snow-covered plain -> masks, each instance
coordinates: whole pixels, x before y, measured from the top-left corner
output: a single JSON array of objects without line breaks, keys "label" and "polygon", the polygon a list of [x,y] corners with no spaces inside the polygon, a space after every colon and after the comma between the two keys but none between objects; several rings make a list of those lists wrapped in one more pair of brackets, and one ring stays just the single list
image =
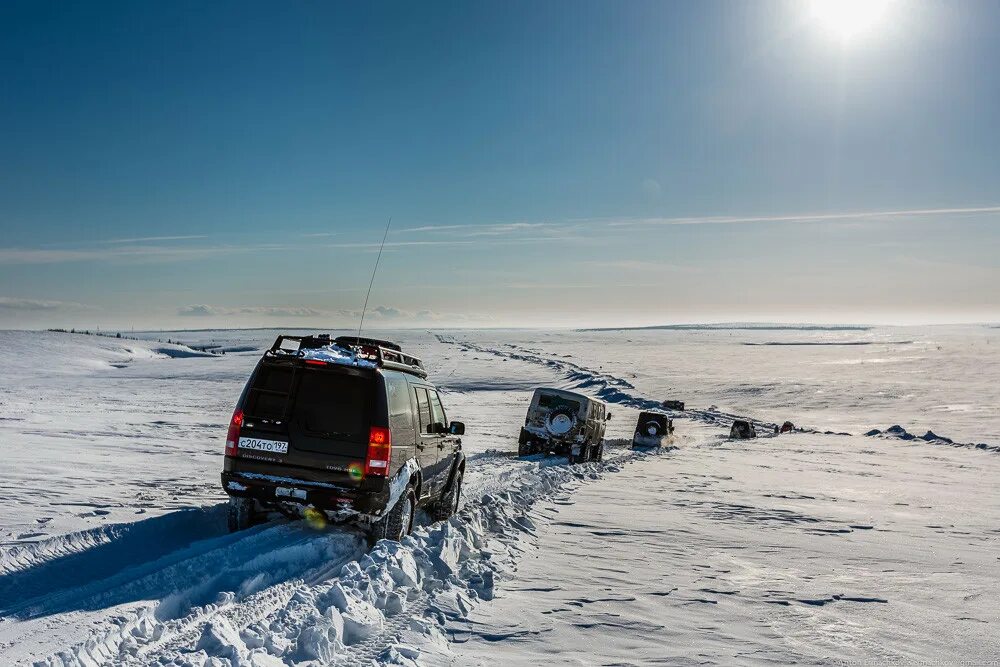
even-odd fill
[{"label": "snow-covered plain", "polygon": [[[60,333],[0,332],[0,452],[4,458],[0,531],[0,662],[7,664],[205,664],[298,665],[341,664],[719,664],[777,662],[982,662],[1000,656],[1000,499],[993,485],[1000,472],[1000,331],[983,327],[857,330],[853,331],[714,329],[600,332],[485,331],[399,332],[391,336],[424,360],[434,381],[444,388],[450,418],[466,421],[469,467],[461,515],[442,525],[426,521],[402,546],[382,542],[370,551],[354,529],[276,522],[228,536],[219,476],[226,423],[243,381],[275,331],[212,331],[143,335],[139,341]],[[598,394],[612,404],[608,438],[630,437],[637,409],[669,397],[685,400],[691,411],[678,421],[677,449],[645,455],[612,446],[604,463],[570,467],[561,459],[516,460],[516,438],[532,388],[545,383]],[[733,415],[748,416],[762,425],[790,419],[815,431],[735,443],[723,439]],[[929,430],[951,439],[905,439]]]}]

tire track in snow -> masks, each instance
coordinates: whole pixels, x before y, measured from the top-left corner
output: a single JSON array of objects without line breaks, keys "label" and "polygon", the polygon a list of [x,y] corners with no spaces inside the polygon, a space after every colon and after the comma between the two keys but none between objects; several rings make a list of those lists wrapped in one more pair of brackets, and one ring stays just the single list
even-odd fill
[{"label": "tire track in snow", "polygon": [[[510,343],[503,345],[511,351],[484,346],[470,341],[450,339],[439,336],[440,343],[458,345],[462,349],[547,367],[563,374],[568,383],[568,388],[590,393],[607,402],[639,410],[663,410],[678,418],[687,418],[717,426],[730,427],[734,420],[746,420],[762,431],[757,436],[767,436],[773,433],[777,425],[772,422],[725,412],[713,407],[705,409],[688,409],[684,411],[665,410],[661,401],[648,398],[635,393],[636,387],[626,380],[608,373],[594,370],[558,357],[554,357]],[[800,432],[821,433],[814,429],[800,428]],[[825,434],[835,434],[826,430]],[[851,435],[844,432],[838,435]]]}]

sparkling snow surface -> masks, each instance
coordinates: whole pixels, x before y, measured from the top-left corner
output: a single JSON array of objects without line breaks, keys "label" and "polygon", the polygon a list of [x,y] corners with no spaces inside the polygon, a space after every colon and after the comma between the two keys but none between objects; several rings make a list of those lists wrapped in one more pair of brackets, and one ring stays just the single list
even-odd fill
[{"label": "sparkling snow surface", "polygon": [[[461,513],[447,523],[423,523],[402,545],[383,542],[370,551],[357,530],[277,521],[229,536],[219,475],[228,416],[251,368],[279,331],[171,332],[186,345],[157,342],[167,334],[144,334],[140,341],[61,333],[0,332],[0,451],[4,459],[0,529],[0,664],[310,665],[367,663],[424,664],[708,664],[864,661],[897,663],[983,661],[1000,656],[1000,496],[995,487],[1000,467],[1000,330],[980,326],[858,331],[732,330],[585,332],[496,331],[386,334],[425,361],[431,379],[442,387],[449,418],[466,422],[469,461]],[[516,459],[516,440],[533,388],[541,384],[582,391],[606,399],[612,414],[604,463],[569,466],[559,458]],[[637,412],[667,398],[685,400],[690,411],[676,419],[678,449],[645,455],[609,445],[631,435]],[[733,443],[723,439],[733,416],[853,434],[800,433]],[[930,431],[955,442],[862,435],[898,424],[915,436]]]}]

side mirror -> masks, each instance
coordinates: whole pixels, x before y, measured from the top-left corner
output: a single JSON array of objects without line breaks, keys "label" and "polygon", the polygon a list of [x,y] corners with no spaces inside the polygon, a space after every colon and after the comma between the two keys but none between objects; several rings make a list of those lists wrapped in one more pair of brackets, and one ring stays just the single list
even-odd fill
[{"label": "side mirror", "polygon": [[613,413],[609,412],[607,413],[606,414],[606,420],[611,420],[612,416],[612,414]]},{"label": "side mirror", "polygon": [[465,424],[461,422],[452,421],[448,430],[451,435],[455,435],[460,436],[465,434]]}]

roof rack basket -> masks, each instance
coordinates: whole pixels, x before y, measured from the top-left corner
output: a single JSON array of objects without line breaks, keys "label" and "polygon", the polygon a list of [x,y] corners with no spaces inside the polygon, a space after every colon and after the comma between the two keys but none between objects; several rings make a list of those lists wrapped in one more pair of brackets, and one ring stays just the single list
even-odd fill
[{"label": "roof rack basket", "polygon": [[426,379],[427,373],[421,360],[415,356],[404,353],[398,344],[383,340],[350,336],[343,336],[333,339],[327,334],[296,336],[280,335],[266,354],[272,356],[301,357],[304,350],[321,348],[334,345],[349,351],[358,358],[374,362],[381,367],[409,373]]}]

